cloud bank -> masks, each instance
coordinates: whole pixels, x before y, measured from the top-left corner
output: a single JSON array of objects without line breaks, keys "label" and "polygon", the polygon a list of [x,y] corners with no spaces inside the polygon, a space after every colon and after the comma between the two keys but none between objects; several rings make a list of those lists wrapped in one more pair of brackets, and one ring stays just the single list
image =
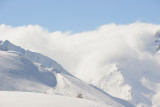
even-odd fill
[{"label": "cloud bank", "polygon": [[[132,102],[139,103],[144,101],[141,101],[140,93],[149,94],[146,90],[143,85],[147,84],[145,87],[150,87],[147,89],[155,90],[155,93],[160,93],[158,90],[160,85],[154,87],[154,83],[160,83],[160,53],[155,55],[156,49],[155,40],[155,36],[156,32],[160,30],[160,25],[148,23],[135,22],[135,23],[124,25],[109,24],[101,26],[94,30],[86,32],[82,32],[74,34],[67,32],[56,31],[54,32],[49,32],[44,28],[38,25],[32,25],[15,27],[4,25],[0,25],[0,40],[8,40],[17,45],[29,50],[41,53],[52,58],[62,65],[69,72],[83,80],[88,82],[93,83],[101,79],[105,75],[109,75],[110,77],[103,81],[105,82],[104,87],[110,94],[123,99],[125,96],[132,95],[128,90],[132,89],[134,93],[135,101]],[[152,98],[153,98],[152,104],[157,106],[159,104],[158,101],[159,96],[155,94]],[[145,75],[150,82],[151,80],[152,85],[148,85],[149,81],[142,77]],[[116,73],[111,72],[115,69],[119,69],[120,72]],[[125,84],[118,84],[119,80]],[[150,105],[149,99],[143,102],[149,102]],[[157,87],[156,90],[150,88]],[[133,90],[138,90],[138,94],[135,93],[137,92]],[[131,98],[125,98],[129,100],[133,98]],[[140,83],[142,80],[143,84]],[[129,95],[124,95],[127,93]],[[107,83],[112,82],[114,83]]]},{"label": "cloud bank", "polygon": [[31,25],[25,26],[15,27],[4,25],[0,25],[0,40],[8,40],[17,45],[29,50],[39,52],[44,54],[52,58],[62,65],[66,69],[73,74],[84,80],[88,80],[88,75],[94,76],[100,75],[104,72],[106,72],[109,66],[114,63],[119,64],[122,70],[132,73],[129,75],[135,75],[135,72],[146,71],[150,70],[153,72],[157,72],[157,69],[159,69],[159,63],[156,56],[151,52],[152,48],[152,44],[154,41],[154,36],[156,32],[160,29],[160,25],[153,24],[149,23],[145,23],[135,22],[135,23],[124,25],[109,24],[101,26],[95,30],[73,34],[69,32],[62,33],[61,31],[49,32],[44,28],[38,25]]}]

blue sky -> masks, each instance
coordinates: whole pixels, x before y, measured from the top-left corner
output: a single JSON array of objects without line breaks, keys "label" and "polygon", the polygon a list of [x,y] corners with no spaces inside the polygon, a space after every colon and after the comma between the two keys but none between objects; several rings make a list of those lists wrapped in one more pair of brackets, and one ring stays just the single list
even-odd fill
[{"label": "blue sky", "polygon": [[14,26],[14,27],[31,24],[33,25],[37,24],[47,29],[51,32],[59,30],[64,32],[66,31],[79,32],[91,30],[95,29],[100,26],[106,24],[112,23],[121,24],[127,24],[132,23],[138,21],[143,22],[147,22],[156,24],[160,24],[160,0],[0,0],[0,24],[4,24]]}]

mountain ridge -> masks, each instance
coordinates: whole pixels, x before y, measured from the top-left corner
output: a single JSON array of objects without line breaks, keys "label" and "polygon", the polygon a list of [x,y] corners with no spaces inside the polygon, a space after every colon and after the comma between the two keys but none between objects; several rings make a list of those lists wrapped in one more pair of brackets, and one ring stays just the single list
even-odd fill
[{"label": "mountain ridge", "polygon": [[[41,54],[29,51],[24,50],[24,49],[13,44],[8,41],[5,41],[0,43],[0,66],[2,69],[0,70],[1,76],[0,80],[1,86],[0,90],[21,91],[25,91],[38,92],[52,94],[60,94],[62,95],[74,97],[81,93],[83,94],[83,98],[88,99],[99,101],[111,106],[116,107],[118,106],[121,107],[125,106],[129,104],[132,106],[129,102],[124,104],[123,100],[117,101],[119,100],[115,100],[115,98],[103,93],[95,88],[82,81],[63,69],[63,67],[48,57],[44,56]],[[45,65],[44,63],[48,61],[48,60],[52,62]],[[46,58],[46,61],[43,60]]]}]

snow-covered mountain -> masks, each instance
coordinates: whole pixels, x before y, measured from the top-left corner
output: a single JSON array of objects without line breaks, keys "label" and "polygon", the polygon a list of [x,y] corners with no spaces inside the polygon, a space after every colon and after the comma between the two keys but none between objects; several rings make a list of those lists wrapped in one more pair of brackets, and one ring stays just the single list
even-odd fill
[{"label": "snow-covered mountain", "polygon": [[6,40],[7,41],[0,41],[0,90],[3,91],[23,91],[38,92],[52,94],[68,96],[72,97],[76,97],[81,94],[81,96],[85,99],[94,100],[92,101],[97,101],[110,107],[121,107],[125,106],[128,107],[132,107],[133,105],[126,101],[112,96],[102,90],[103,88],[100,87],[98,88],[92,85],[90,85],[73,76],[73,75],[69,73],[60,65],[50,58],[38,53],[32,52],[28,50],[25,50],[22,48],[13,44]]},{"label": "snow-covered mountain", "polygon": [[[155,35],[153,42],[149,48],[149,53],[143,53],[143,56],[150,57],[145,60],[145,57],[135,59],[127,59],[127,65],[125,61],[109,63],[106,68],[106,72],[102,72],[98,76],[94,75],[88,75],[88,80],[83,81],[77,78],[68,72],[59,64],[55,61],[50,58],[39,53],[29,51],[22,48],[13,44],[8,41],[0,41],[0,90],[7,91],[26,91],[46,93],[50,94],[68,96],[73,97],[77,97],[80,93],[84,97],[82,98],[100,102],[108,106],[114,107],[121,106],[132,107],[133,105],[137,107],[152,107],[150,106],[156,107],[160,105],[158,100],[160,95],[160,73],[156,70],[160,68],[160,48],[159,50],[160,44],[160,30]],[[151,57],[152,54],[155,57]],[[156,58],[156,63],[154,58]]]}]

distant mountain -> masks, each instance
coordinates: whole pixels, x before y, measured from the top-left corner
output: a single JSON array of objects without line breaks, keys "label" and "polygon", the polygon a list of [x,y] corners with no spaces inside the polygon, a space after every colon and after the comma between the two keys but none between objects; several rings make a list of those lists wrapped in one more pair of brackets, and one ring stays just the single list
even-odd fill
[{"label": "distant mountain", "polygon": [[156,40],[155,41],[156,47],[158,52],[160,49],[160,31],[157,31],[157,33],[155,35]]},{"label": "distant mountain", "polygon": [[84,99],[88,99],[101,102],[102,103],[107,105],[105,106],[118,107],[132,107],[133,105],[128,102],[118,98],[112,96],[100,89],[92,85],[90,85],[86,83],[75,77],[64,69],[63,68],[62,66],[55,61],[46,56],[43,55],[39,53],[28,51],[30,50],[25,50],[22,48],[13,44],[6,40],[7,41],[0,41],[0,90],[7,91],[23,91],[36,92],[52,94],[69,96],[72,97],[78,97],[78,95],[81,95]]}]

